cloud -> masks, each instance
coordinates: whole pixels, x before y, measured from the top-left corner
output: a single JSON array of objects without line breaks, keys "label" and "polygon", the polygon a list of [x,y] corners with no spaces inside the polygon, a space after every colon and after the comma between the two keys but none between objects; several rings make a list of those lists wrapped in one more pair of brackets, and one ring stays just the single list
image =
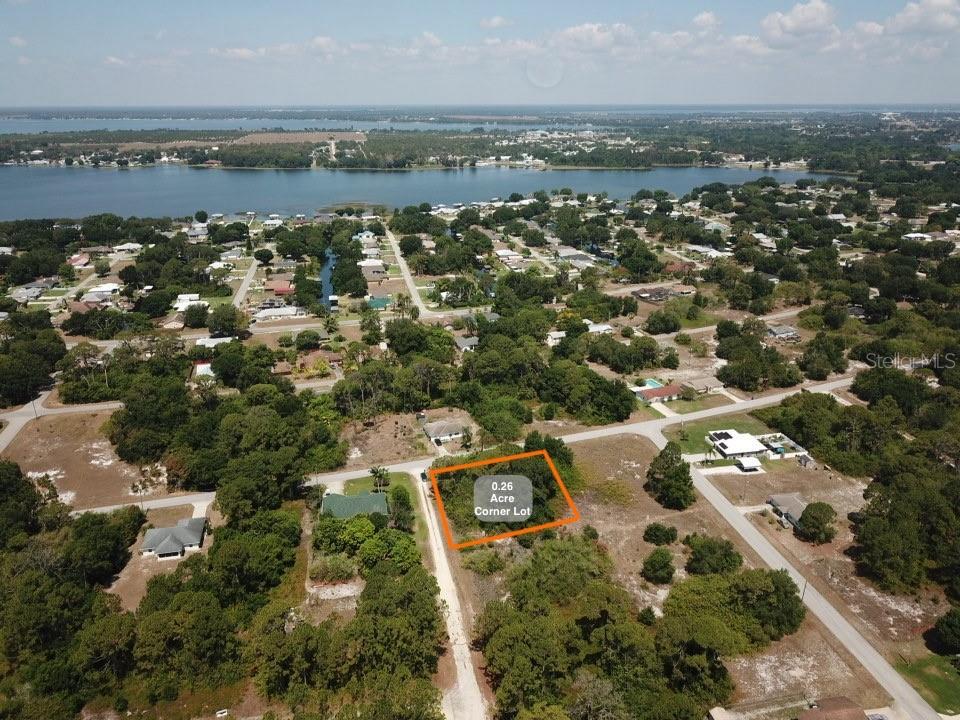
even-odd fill
[{"label": "cloud", "polygon": [[481,27],[487,29],[495,29],[505,27],[511,24],[511,22],[503,16],[496,15],[488,18],[481,19],[480,24]]},{"label": "cloud", "polygon": [[768,55],[774,51],[761,39],[753,35],[741,34],[731,37],[729,40],[730,47],[735,50],[751,55],[759,56]]},{"label": "cloud", "polygon": [[8,40],[9,44],[15,47],[22,48],[27,46],[28,44],[27,40],[21,36],[9,36]]},{"label": "cloud", "polygon": [[781,44],[788,44],[794,41],[817,35],[834,35],[839,32],[834,23],[835,9],[824,0],[810,0],[795,5],[787,12],[774,12],[763,18],[760,25],[767,40]]},{"label": "cloud", "polygon": [[694,26],[702,30],[710,30],[720,26],[720,21],[716,14],[710,11],[703,11],[695,16],[692,21]]},{"label": "cloud", "polygon": [[266,56],[266,49],[261,47],[256,49],[247,47],[230,47],[226,48],[211,48],[208,52],[212,55],[226,59],[247,61],[252,60]]},{"label": "cloud", "polygon": [[104,65],[115,66],[119,67],[121,66],[125,66],[128,64],[126,60],[112,55],[109,55],[104,58]]},{"label": "cloud", "polygon": [[636,43],[636,34],[632,28],[622,23],[607,24],[597,23],[586,23],[576,26],[572,26],[555,33],[550,42],[552,46],[560,49],[583,53],[606,51],[619,47],[630,45]]},{"label": "cloud", "polygon": [[17,59],[17,64],[21,66],[25,66],[31,64],[32,60],[28,57],[23,55],[19,55]]},{"label": "cloud", "polygon": [[903,33],[941,33],[956,30],[960,25],[960,0],[920,0],[916,2],[908,2],[900,12],[888,19],[885,25],[887,31],[894,34]]}]

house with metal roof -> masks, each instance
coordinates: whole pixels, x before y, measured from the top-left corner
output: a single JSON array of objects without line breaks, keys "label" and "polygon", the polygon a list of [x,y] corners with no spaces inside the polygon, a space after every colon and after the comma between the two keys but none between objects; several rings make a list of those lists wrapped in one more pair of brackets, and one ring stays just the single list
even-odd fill
[{"label": "house with metal roof", "polygon": [[348,519],[360,515],[367,515],[377,513],[388,515],[388,508],[385,493],[365,492],[353,495],[345,495],[334,493],[330,493],[324,496],[321,505],[321,512],[340,519]]},{"label": "house with metal roof", "polygon": [[204,539],[206,527],[206,517],[182,519],[174,527],[154,528],[147,530],[141,548],[141,555],[154,555],[161,559],[173,559],[183,557],[187,551],[200,549]]},{"label": "house with metal roof", "polygon": [[706,439],[723,458],[736,458],[746,456],[756,456],[765,455],[768,451],[767,446],[752,434],[740,432],[734,429],[727,429],[709,432]]},{"label": "house with metal roof", "polygon": [[767,501],[772,507],[774,511],[781,519],[793,527],[797,527],[803,512],[806,508],[808,503],[801,497],[799,493],[791,493],[787,494],[780,494],[771,496]]},{"label": "house with metal roof", "polygon": [[431,441],[443,443],[462,437],[464,430],[463,425],[457,422],[441,420],[440,421],[430,422],[423,425],[423,429],[425,433]]}]

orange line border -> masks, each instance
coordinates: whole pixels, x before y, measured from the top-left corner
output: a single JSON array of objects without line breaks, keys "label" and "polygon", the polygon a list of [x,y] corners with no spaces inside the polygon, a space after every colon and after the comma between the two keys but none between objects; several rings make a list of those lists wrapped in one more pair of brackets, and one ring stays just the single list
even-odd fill
[{"label": "orange line border", "polygon": [[[508,538],[558,527],[580,521],[580,513],[546,449],[542,449],[434,469],[430,467],[427,472],[433,487],[434,495],[439,510],[439,514],[448,546],[452,549],[459,550]],[[572,514],[567,517],[537,525],[457,543],[454,538],[444,505],[437,478],[439,475],[463,470],[533,457],[542,456],[550,469]]]}]

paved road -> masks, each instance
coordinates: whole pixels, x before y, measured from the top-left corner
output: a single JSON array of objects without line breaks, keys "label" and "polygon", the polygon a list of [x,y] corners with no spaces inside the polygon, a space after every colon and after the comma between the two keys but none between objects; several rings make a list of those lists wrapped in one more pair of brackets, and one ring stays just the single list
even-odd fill
[{"label": "paved road", "polygon": [[255,258],[250,258],[251,263],[233,298],[232,305],[238,309],[242,307],[245,299],[256,273],[259,263]]},{"label": "paved road", "polygon": [[[940,717],[852,624],[843,617],[776,549],[712,484],[706,476],[696,468],[691,468],[694,484],[699,492],[741,536],[769,567],[786,570],[803,590],[803,600],[808,608],[894,699],[894,706],[916,720],[933,720]],[[457,670],[456,684],[444,698],[444,709],[449,718],[469,717],[481,720],[486,716],[486,707],[470,659],[467,630],[440,531],[435,507],[418,475],[432,458],[420,458],[385,466],[390,472],[403,472],[413,475],[423,506],[441,597],[447,605],[447,626]],[[738,413],[776,404],[791,395],[800,392],[799,388],[679,416],[604,427],[561,436],[567,444],[625,434],[635,434],[647,437],[660,448],[667,444],[663,431],[669,426],[732,413]],[[196,493],[127,504],[142,504],[146,509],[211,501],[214,493]],[[315,485],[332,481],[337,482],[367,476],[367,468],[312,476],[306,484]],[[831,392],[849,385],[853,378],[845,377],[805,388],[809,392]],[[0,416],[10,423],[32,419],[32,408],[28,405]],[[43,409],[43,414],[78,411],[74,408]],[[0,449],[5,446],[3,439],[9,427],[0,436]],[[111,506],[93,511],[108,511],[121,506]]]},{"label": "paved road", "polygon": [[111,402],[73,405],[61,407],[47,408],[44,404],[50,394],[50,390],[42,393],[33,401],[17,408],[0,413],[0,419],[7,424],[0,433],[0,453],[5,450],[24,426],[30,421],[43,416],[95,412],[119,409],[123,404],[119,402]]},{"label": "paved road", "polygon": [[428,308],[421,297],[412,274],[407,263],[400,250],[399,244],[394,234],[387,228],[386,235],[409,294],[413,302],[418,309],[421,319],[469,315],[482,310],[478,308],[459,308],[440,311],[435,311]]}]

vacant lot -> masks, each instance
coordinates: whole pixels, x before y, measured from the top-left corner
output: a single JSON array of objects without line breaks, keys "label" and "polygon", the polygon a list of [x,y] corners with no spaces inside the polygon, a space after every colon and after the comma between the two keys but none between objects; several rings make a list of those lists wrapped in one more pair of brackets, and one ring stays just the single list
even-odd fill
[{"label": "vacant lot", "polygon": [[141,498],[162,496],[168,494],[161,473],[152,471],[146,474],[139,468],[121,461],[116,455],[110,442],[100,430],[110,417],[111,412],[100,412],[50,416],[42,417],[27,424],[7,449],[6,456],[20,464],[23,471],[35,478],[45,475],[54,484],[61,500],[79,509],[131,502],[138,498],[132,487],[143,482]]},{"label": "vacant lot", "polygon": [[[635,597],[638,607],[650,605],[659,609],[671,586],[654,586],[640,576],[641,564],[654,547],[642,540],[643,528],[655,521],[676,527],[680,538],[690,533],[697,532],[730,540],[742,554],[748,567],[763,567],[762,563],[713,509],[702,499],[683,512],[662,509],[643,489],[646,470],[657,451],[650,441],[632,436],[572,444],[578,464],[585,477],[587,489],[574,497],[586,523],[597,529],[615,564],[617,581]],[[777,705],[783,697],[801,693],[809,697],[847,695],[873,708],[886,703],[885,695],[860,666],[839,647],[834,647],[826,630],[814,618],[808,618],[798,632],[761,652],[728,660],[727,664],[738,688],[733,701],[757,700],[765,707]],[[675,581],[683,578],[687,549],[677,542],[669,548],[679,569]]]},{"label": "vacant lot", "polygon": [[684,414],[733,404],[733,401],[724,395],[714,394],[707,394],[692,400],[678,400],[665,403],[667,407],[678,413]]},{"label": "vacant lot", "polygon": [[686,423],[681,427],[671,428],[665,431],[666,438],[679,442],[684,453],[705,453],[710,448],[706,438],[707,433],[714,430],[731,429],[746,433],[763,434],[773,432],[764,424],[747,413],[729,415]]},{"label": "vacant lot", "polygon": [[711,475],[711,481],[732,503],[740,505],[755,505],[763,503],[773,494],[799,492],[807,502],[820,501],[831,503],[841,517],[863,506],[863,493],[866,483],[820,467],[803,468],[795,459],[763,460],[763,473],[749,474]]},{"label": "vacant lot", "polygon": [[418,456],[429,455],[428,440],[413,416],[409,414],[386,414],[366,423],[352,422],[345,426],[340,438],[349,444],[346,468],[369,467],[396,462]]}]

